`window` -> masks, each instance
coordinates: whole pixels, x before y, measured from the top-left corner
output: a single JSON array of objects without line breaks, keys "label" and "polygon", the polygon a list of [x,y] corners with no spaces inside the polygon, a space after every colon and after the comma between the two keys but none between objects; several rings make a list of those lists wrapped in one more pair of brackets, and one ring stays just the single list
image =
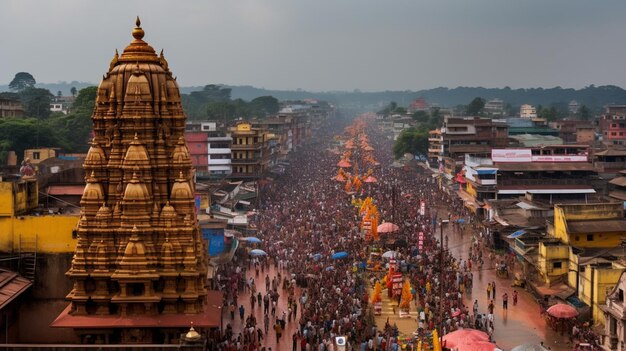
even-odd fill
[{"label": "window", "polygon": [[587,237],[587,241],[592,241],[594,240],[593,235],[594,234],[588,234]]},{"label": "window", "polygon": [[553,267],[554,269],[558,269],[562,268],[562,262],[553,262]]},{"label": "window", "polygon": [[39,160],[40,158],[40,152],[33,152],[33,156],[32,154],[34,160]]}]

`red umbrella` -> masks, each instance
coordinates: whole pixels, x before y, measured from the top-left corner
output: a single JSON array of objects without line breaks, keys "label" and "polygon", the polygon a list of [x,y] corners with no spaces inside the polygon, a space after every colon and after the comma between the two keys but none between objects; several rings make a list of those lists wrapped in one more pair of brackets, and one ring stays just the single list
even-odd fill
[{"label": "red umbrella", "polygon": [[366,183],[373,183],[377,182],[377,179],[376,178],[372,176],[368,176],[364,181]]},{"label": "red umbrella", "polygon": [[397,225],[390,222],[380,224],[377,228],[377,232],[380,233],[387,233],[394,232],[399,230],[399,228]]},{"label": "red umbrella", "polygon": [[458,351],[493,351],[497,349],[497,345],[493,343],[486,341],[466,341],[466,342],[458,345],[457,348]]},{"label": "red umbrella", "polygon": [[559,303],[554,305],[547,309],[547,313],[552,316],[558,318],[572,318],[578,316],[578,312],[575,308],[571,306],[566,304]]},{"label": "red umbrella", "polygon": [[455,310],[452,314],[452,317],[457,317],[461,315],[462,313],[461,309],[459,309]]},{"label": "red umbrella", "polygon": [[444,335],[442,339],[446,348],[454,348],[461,345],[465,343],[478,342],[488,342],[489,338],[488,334],[479,330],[471,329],[460,329]]},{"label": "red umbrella", "polygon": [[348,160],[343,159],[337,164],[338,167],[345,168],[349,168],[353,166],[347,161]]}]

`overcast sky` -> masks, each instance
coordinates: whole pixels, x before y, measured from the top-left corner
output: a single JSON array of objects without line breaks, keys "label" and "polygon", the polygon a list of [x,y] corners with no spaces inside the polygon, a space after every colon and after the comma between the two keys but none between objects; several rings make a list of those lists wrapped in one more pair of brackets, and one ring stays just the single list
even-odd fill
[{"label": "overcast sky", "polygon": [[0,0],[0,84],[7,84],[19,70],[31,72],[39,82],[78,81],[97,82],[106,70],[115,49],[122,49],[130,42],[135,16],[140,15],[146,35],[144,39],[157,50],[164,48],[171,68],[182,86],[216,83],[256,86],[275,89],[338,90],[414,90],[441,86],[530,87],[582,87],[590,84],[626,86],[626,0],[245,0],[96,1],[76,0],[41,1],[21,0]]}]

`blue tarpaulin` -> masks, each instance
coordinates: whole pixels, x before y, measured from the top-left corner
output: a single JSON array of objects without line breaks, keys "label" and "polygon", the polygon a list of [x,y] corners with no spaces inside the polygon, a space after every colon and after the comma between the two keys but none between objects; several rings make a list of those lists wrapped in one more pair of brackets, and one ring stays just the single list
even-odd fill
[{"label": "blue tarpaulin", "polygon": [[225,248],[224,231],[223,229],[202,229],[203,238],[207,240],[209,244],[209,256],[216,256],[225,252]]},{"label": "blue tarpaulin", "polygon": [[512,239],[513,239],[521,236],[527,232],[524,230],[519,230],[513,233],[506,237]]}]

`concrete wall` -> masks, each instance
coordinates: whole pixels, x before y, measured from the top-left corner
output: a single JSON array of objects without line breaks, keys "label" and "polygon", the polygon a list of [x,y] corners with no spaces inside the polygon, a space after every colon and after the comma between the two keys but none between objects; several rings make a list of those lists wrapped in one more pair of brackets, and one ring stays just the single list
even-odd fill
[{"label": "concrete wall", "polygon": [[65,298],[72,288],[72,282],[64,276],[70,267],[73,254],[67,254],[46,254],[38,255],[36,277],[35,283],[26,294],[28,294],[19,307],[18,338],[18,343],[79,343],[72,329],[49,328],[50,323],[70,304]]},{"label": "concrete wall", "polygon": [[43,216],[29,216],[7,217],[0,217],[0,252],[7,253],[13,253],[19,250],[20,237],[27,241],[31,241],[37,235],[37,249],[38,253],[73,253],[76,245],[76,240],[72,236],[72,231],[76,228],[79,217],[76,215],[47,215]]},{"label": "concrete wall", "polygon": [[598,306],[605,303],[607,294],[615,287],[623,270],[610,267],[604,268],[605,267],[600,268],[589,265],[585,267],[585,272],[580,273],[580,285],[582,289],[579,292],[578,297],[589,306],[592,306],[592,316],[595,324],[596,323],[604,324],[604,313],[600,310]]},{"label": "concrete wall", "polygon": [[[539,248],[538,265],[545,280],[548,284],[553,279],[567,273],[569,262],[569,246],[565,245],[547,245],[540,241]],[[559,268],[554,268],[553,263],[560,262],[562,266]]]}]

